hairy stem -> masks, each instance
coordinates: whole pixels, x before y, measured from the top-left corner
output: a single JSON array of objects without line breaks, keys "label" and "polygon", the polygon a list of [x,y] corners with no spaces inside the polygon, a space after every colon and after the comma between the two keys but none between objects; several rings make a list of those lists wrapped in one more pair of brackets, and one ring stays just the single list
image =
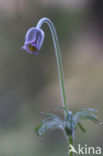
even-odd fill
[{"label": "hairy stem", "polygon": [[64,78],[62,65],[61,54],[60,50],[57,36],[55,28],[51,20],[47,18],[43,18],[38,22],[37,27],[38,28],[40,29],[43,24],[43,23],[47,23],[48,27],[49,26],[52,36],[54,46],[55,52],[57,63],[59,76],[60,84],[61,93],[62,99],[63,107],[65,107],[64,115],[66,119],[66,115],[68,110],[67,104],[65,91],[64,82]]}]

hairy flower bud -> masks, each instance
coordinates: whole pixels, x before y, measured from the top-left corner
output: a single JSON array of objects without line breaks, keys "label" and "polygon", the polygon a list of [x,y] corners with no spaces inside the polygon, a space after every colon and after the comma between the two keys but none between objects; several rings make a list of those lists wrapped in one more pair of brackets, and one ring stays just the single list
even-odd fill
[{"label": "hairy flower bud", "polygon": [[25,39],[24,46],[22,48],[23,50],[27,50],[25,51],[32,54],[38,55],[38,51],[40,50],[44,40],[44,32],[40,29],[33,27],[29,29],[26,34]]}]

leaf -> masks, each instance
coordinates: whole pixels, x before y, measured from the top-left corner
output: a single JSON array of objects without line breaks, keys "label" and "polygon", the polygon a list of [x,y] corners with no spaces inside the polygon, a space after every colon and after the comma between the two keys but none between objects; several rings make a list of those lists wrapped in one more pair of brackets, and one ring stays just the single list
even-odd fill
[{"label": "leaf", "polygon": [[65,107],[61,106],[58,107],[54,110],[63,110],[67,111],[67,109]]},{"label": "leaf", "polygon": [[88,119],[97,124],[100,124],[100,122],[97,118],[96,115],[92,114],[88,112],[83,111],[85,112],[80,111],[82,112],[78,112],[73,116],[73,120],[76,122],[80,121],[78,120]]},{"label": "leaf", "polygon": [[43,136],[47,133],[55,129],[56,128],[61,128],[61,125],[56,122],[45,122],[42,126],[39,131],[39,135],[42,136]]},{"label": "leaf", "polygon": [[91,117],[96,118],[98,117],[94,114],[87,112],[82,112],[80,116],[81,117],[90,116]]},{"label": "leaf", "polygon": [[97,112],[97,110],[92,108],[84,108],[80,111],[88,111]]},{"label": "leaf", "polygon": [[64,122],[61,122],[59,119],[55,118],[50,120],[46,119],[42,122],[43,123],[39,125],[35,130],[35,132],[36,132],[38,136],[43,137],[44,136],[49,132],[57,128],[64,130]]},{"label": "leaf", "polygon": [[78,124],[78,125],[81,130],[85,133],[86,133],[86,130],[85,129],[79,121]]},{"label": "leaf", "polygon": [[54,118],[49,117],[45,118],[42,122],[48,122],[46,121],[50,122],[48,121],[54,121],[59,123],[64,126],[65,124],[66,123],[62,120],[58,118]]},{"label": "leaf", "polygon": [[77,121],[81,119],[79,118],[85,118],[87,116],[91,116],[95,118],[96,118],[96,115],[92,114],[88,112],[84,112],[80,111],[78,112],[73,116],[73,120]]},{"label": "leaf", "polygon": [[34,130],[36,132],[41,128],[42,124],[41,122],[41,124],[37,126]]},{"label": "leaf", "polygon": [[40,113],[46,116],[56,118],[61,118],[55,114],[46,112],[42,112]]},{"label": "leaf", "polygon": [[101,123],[98,119],[91,116],[87,116],[83,119],[88,119],[95,123],[96,124],[101,124]]},{"label": "leaf", "polygon": [[57,115],[52,113],[42,112],[40,113],[46,116],[47,116],[44,120],[44,121],[47,120],[53,119],[57,119],[62,122],[65,122]]}]

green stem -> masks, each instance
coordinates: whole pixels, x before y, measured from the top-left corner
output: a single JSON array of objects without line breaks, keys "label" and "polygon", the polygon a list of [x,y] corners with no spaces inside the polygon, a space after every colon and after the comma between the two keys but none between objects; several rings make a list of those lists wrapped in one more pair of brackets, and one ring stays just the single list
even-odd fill
[{"label": "green stem", "polygon": [[60,50],[57,36],[55,28],[51,20],[47,18],[43,18],[38,22],[37,27],[38,28],[40,29],[43,23],[47,23],[48,27],[49,26],[52,36],[54,46],[57,62],[58,70],[60,83],[61,93],[62,99],[63,107],[65,107],[65,112],[64,113],[65,119],[67,114],[68,109],[66,99],[65,89],[64,84],[64,78],[62,65],[61,54]]},{"label": "green stem", "polygon": [[[71,135],[69,137],[69,146],[70,144],[73,145],[73,139]],[[70,152],[69,156],[73,156],[73,152]]]}]

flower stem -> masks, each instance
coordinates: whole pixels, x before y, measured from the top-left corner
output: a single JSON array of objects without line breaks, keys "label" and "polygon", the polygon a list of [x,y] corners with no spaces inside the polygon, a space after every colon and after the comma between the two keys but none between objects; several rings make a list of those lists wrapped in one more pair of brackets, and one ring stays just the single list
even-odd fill
[{"label": "flower stem", "polygon": [[48,27],[49,26],[52,36],[54,46],[55,52],[56,57],[57,61],[58,70],[60,83],[61,93],[62,99],[63,107],[65,107],[64,115],[66,119],[66,117],[68,109],[67,104],[65,91],[64,82],[63,70],[62,65],[61,54],[60,50],[57,36],[55,28],[51,20],[47,18],[42,18],[38,23],[36,27],[40,29],[43,23],[47,23]]},{"label": "flower stem", "polygon": [[[73,139],[71,135],[67,138],[69,138],[69,145],[73,145]],[[69,156],[73,156],[73,152],[71,151],[69,155]]]}]

